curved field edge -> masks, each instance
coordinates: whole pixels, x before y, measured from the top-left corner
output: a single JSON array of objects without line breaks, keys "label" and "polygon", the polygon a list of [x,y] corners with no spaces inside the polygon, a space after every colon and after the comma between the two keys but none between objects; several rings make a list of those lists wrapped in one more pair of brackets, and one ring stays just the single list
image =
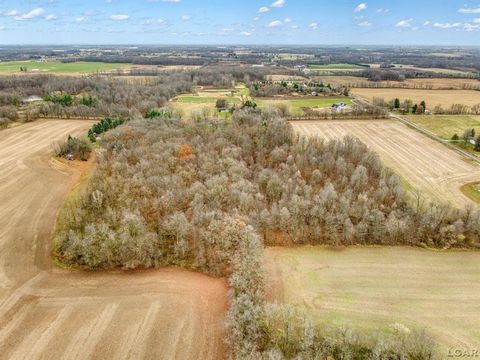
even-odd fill
[{"label": "curved field edge", "polygon": [[[68,216],[68,209],[72,207],[78,206],[78,202],[82,192],[86,190],[90,179],[95,169],[95,162],[96,160],[95,151],[93,151],[88,161],[76,161],[73,163],[67,163],[67,166],[75,172],[74,184],[66,196],[60,208],[58,209],[54,226],[52,238],[52,248],[51,255],[53,263],[58,267],[64,269],[74,269],[74,266],[66,264],[60,259],[56,250],[56,239],[64,227],[65,220]],[[54,159],[57,161],[66,162],[62,159]]]},{"label": "curved field edge", "polygon": [[480,192],[479,185],[480,187],[480,182],[472,182],[474,183],[469,183],[462,186],[460,189],[463,194],[473,201],[480,204]]},{"label": "curved field edge", "polygon": [[[52,260],[60,276],[79,280],[82,284],[76,284],[76,291],[84,286],[82,282],[91,283],[97,280],[102,292],[108,291],[110,298],[104,299],[113,303],[97,304],[100,318],[107,317],[108,323],[117,323],[118,327],[126,327],[124,332],[128,337],[115,353],[123,358],[136,357],[148,359],[166,359],[175,357],[189,359],[203,358],[216,359],[223,359],[227,357],[228,349],[226,342],[227,335],[225,322],[229,305],[227,282],[225,278],[212,277],[202,273],[193,271],[187,265],[183,268],[166,266],[156,269],[139,269],[131,271],[101,270],[92,271],[86,267],[65,264],[55,251],[55,238],[61,230],[70,207],[77,206],[81,194],[87,190],[90,180],[96,169],[95,151],[87,162],[76,161],[66,165],[76,173],[75,182],[58,211],[53,234]],[[91,320],[91,302],[82,298],[87,294],[75,294],[63,295],[62,301],[56,300],[56,306],[63,306],[62,302],[70,296],[76,309],[81,308],[86,318],[78,322],[93,321],[92,329],[106,338],[93,340],[83,334],[88,326],[81,326],[79,333],[68,346],[66,350],[68,356],[78,356],[81,347],[86,346],[90,352],[94,345],[99,353],[104,353],[111,343],[118,342],[117,336],[111,335],[114,331],[98,321]],[[127,325],[118,321],[131,317],[137,313],[144,314],[144,318],[132,318]],[[60,292],[72,285],[67,282],[55,290]],[[115,282],[122,285],[120,287],[112,286],[112,277],[116,278]],[[86,345],[77,342],[73,347],[75,341],[86,341]],[[114,296],[122,296],[121,301]],[[144,294],[136,293],[147,290]],[[54,159],[63,163],[66,161]],[[132,286],[132,292],[127,290]],[[82,292],[92,291],[86,289]]]}]

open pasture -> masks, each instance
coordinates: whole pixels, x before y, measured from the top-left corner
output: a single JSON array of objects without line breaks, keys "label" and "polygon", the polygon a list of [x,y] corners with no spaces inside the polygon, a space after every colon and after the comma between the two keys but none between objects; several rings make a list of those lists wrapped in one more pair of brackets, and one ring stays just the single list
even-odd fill
[{"label": "open pasture", "polygon": [[183,94],[176,97],[170,103],[170,108],[190,118],[192,115],[202,113],[212,115],[217,111],[215,107],[217,100],[222,99],[226,100],[228,106],[239,106],[242,102],[244,100],[249,98],[249,89],[244,84],[240,84],[231,89],[223,88],[198,87],[193,94]]},{"label": "open pasture", "polygon": [[[192,103],[215,104],[219,97],[210,97],[190,96],[180,96],[175,100],[181,103]],[[233,98],[226,98],[227,102],[229,103],[233,103],[238,104],[241,102],[239,98],[231,97]]]},{"label": "open pasture", "polygon": [[130,66],[128,64],[93,62],[76,62],[66,63],[50,61],[46,62],[38,61],[7,61],[5,62],[0,62],[0,74],[16,74],[21,73],[20,68],[23,67],[27,67],[27,73],[41,73],[64,74],[85,74],[98,72],[111,71],[123,68]]},{"label": "open pasture", "polygon": [[402,101],[408,99],[412,100],[415,103],[419,103],[424,100],[426,103],[428,109],[432,109],[438,105],[445,109],[454,104],[462,104],[470,107],[479,103],[480,103],[480,92],[472,90],[429,90],[407,89],[379,88],[353,88],[351,93],[371,101],[375,98],[382,98],[387,101],[398,98]]},{"label": "open pasture", "polygon": [[351,99],[347,98],[329,97],[324,97],[318,96],[320,97],[296,98],[280,98],[282,97],[274,98],[259,98],[255,99],[256,103],[261,107],[275,106],[281,104],[283,104],[290,108],[291,113],[294,115],[304,115],[304,108],[309,108],[313,110],[318,109],[326,108],[330,108],[333,104],[338,103],[346,103],[347,105],[351,105]]},{"label": "open pasture", "polygon": [[398,174],[424,197],[437,202],[448,203],[458,207],[474,204],[460,190],[461,186],[471,182],[480,181],[480,167],[466,160],[456,152],[402,124],[392,120],[352,121],[338,120],[336,121],[298,121],[292,122],[293,128],[301,134],[308,136],[317,136],[327,139],[337,139],[348,135],[356,137],[366,144],[373,150],[377,152],[384,163]]},{"label": "open pasture", "polygon": [[450,115],[420,116],[408,116],[408,119],[418,125],[430,131],[447,140],[450,140],[455,133],[461,138],[465,130],[473,128],[477,131],[480,131],[480,116],[458,115],[460,116]]},{"label": "open pasture", "polygon": [[480,343],[480,328],[477,323],[480,310],[480,252],[448,251],[444,252],[402,247],[328,249],[323,247],[303,247],[294,249],[284,248],[268,248],[266,258],[271,288],[272,298],[291,305],[304,312],[311,321],[338,326],[346,326],[363,331],[391,331],[395,328],[405,331],[412,330],[423,330],[439,344],[441,358],[446,358],[449,347],[474,348]]}]

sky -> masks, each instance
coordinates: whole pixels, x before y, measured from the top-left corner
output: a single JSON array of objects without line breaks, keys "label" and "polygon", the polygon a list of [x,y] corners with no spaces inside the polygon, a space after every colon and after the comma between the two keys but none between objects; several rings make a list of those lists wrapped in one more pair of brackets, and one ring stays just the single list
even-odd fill
[{"label": "sky", "polygon": [[43,44],[54,45],[83,44],[184,44],[307,45],[469,45],[480,46],[480,0],[471,3],[453,0],[418,0],[362,1],[340,0],[83,0],[0,0],[0,44],[9,45]]}]

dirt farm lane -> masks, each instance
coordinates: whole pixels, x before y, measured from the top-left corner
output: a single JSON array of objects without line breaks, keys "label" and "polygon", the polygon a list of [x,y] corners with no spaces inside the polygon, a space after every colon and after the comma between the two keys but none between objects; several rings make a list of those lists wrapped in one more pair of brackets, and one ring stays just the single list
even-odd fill
[{"label": "dirt farm lane", "polygon": [[224,357],[224,318],[227,307],[227,283],[223,280],[176,269],[165,269],[157,271],[94,273],[61,270],[51,266],[51,237],[57,212],[68,192],[78,178],[78,174],[69,167],[51,157],[52,143],[72,135],[82,135],[91,125],[91,121],[65,120],[44,120],[0,131],[0,359],[139,359],[143,358],[168,359],[216,359]]}]

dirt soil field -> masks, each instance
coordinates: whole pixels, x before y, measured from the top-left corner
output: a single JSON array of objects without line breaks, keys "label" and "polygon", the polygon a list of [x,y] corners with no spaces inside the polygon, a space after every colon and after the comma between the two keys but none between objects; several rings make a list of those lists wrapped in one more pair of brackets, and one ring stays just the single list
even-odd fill
[{"label": "dirt soil field", "polygon": [[227,307],[227,281],[177,269],[165,269],[157,271],[90,273],[53,268],[51,264],[51,237],[57,211],[66,195],[79,176],[78,171],[72,171],[73,166],[51,159],[51,143],[69,136],[83,134],[93,122],[70,120],[46,120],[20,126],[0,132],[0,271],[0,359],[196,359],[216,359],[225,357],[224,338],[224,318]]},{"label": "dirt soil field", "polygon": [[393,324],[400,324],[409,329],[423,330],[439,344],[440,358],[447,358],[448,348],[477,349],[480,343],[480,329],[478,325],[480,310],[480,252],[444,251],[433,251],[422,249],[394,247],[350,248],[333,250],[322,247],[304,247],[295,249],[281,248],[268,248],[266,256],[268,273],[276,298],[307,312],[307,317],[317,322],[333,324],[338,327],[347,326],[363,331],[374,332],[391,329]]},{"label": "dirt soil field", "polygon": [[292,122],[293,127],[300,133],[307,136],[315,135],[329,139],[337,139],[348,135],[356,137],[366,144],[380,156],[384,163],[398,174],[410,185],[419,191],[422,196],[432,200],[451,204],[458,207],[476,204],[461,192],[460,187],[468,183],[480,181],[480,167],[466,160],[456,152],[402,124],[391,120],[353,121],[340,121],[302,121]]},{"label": "dirt soil field", "polygon": [[407,89],[399,89],[381,88],[377,89],[373,88],[356,88],[351,90],[352,94],[371,101],[375,98],[382,98],[387,102],[398,97],[402,101],[408,99],[412,100],[415,103],[419,103],[424,100],[426,103],[428,109],[433,109],[436,105],[441,105],[443,109],[447,109],[454,104],[462,104],[470,107],[480,103],[480,92],[472,90],[429,90]]}]

